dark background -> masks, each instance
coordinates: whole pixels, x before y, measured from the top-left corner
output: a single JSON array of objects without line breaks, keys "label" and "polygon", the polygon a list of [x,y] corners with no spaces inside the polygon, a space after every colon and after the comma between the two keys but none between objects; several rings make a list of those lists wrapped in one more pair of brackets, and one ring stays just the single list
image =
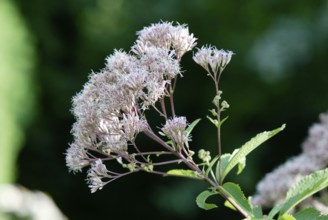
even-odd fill
[{"label": "dark background", "polygon": [[[104,58],[118,48],[128,51],[136,38],[136,32],[145,26],[161,21],[175,21],[188,24],[190,30],[198,40],[198,47],[209,44],[236,52],[221,79],[221,87],[224,99],[228,101],[231,107],[227,113],[230,117],[223,127],[223,152],[230,152],[261,131],[270,130],[286,122],[287,128],[283,132],[266,143],[248,157],[246,169],[240,176],[230,175],[228,179],[239,183],[247,195],[253,195],[256,183],[268,172],[291,156],[300,153],[300,145],[306,136],[308,127],[318,119],[318,114],[326,111],[328,106],[327,69],[328,47],[328,12],[327,1],[315,1],[251,0],[247,1],[209,0],[136,0],[132,1],[122,0],[57,0],[53,1],[31,0],[15,0],[14,2],[30,33],[35,53],[35,65],[33,82],[36,100],[33,115],[29,123],[24,123],[25,142],[17,161],[17,182],[29,188],[47,192],[69,219],[218,219],[241,219],[241,215],[223,207],[223,200],[215,197],[214,201],[219,205],[219,209],[204,211],[197,208],[194,201],[197,194],[207,188],[205,184],[196,181],[155,176],[145,173],[138,173],[118,180],[92,195],[85,182],[86,172],[74,175],[67,170],[64,153],[72,139],[70,132],[74,119],[70,112],[72,96],[81,90],[91,70],[97,71],[104,67]],[[178,81],[176,96],[177,114],[186,115],[189,121],[199,118],[204,118],[193,133],[193,149],[206,148],[216,154],[215,130],[205,118],[208,113],[214,93],[213,85],[202,68],[192,62],[192,51],[183,56],[184,77]]]}]

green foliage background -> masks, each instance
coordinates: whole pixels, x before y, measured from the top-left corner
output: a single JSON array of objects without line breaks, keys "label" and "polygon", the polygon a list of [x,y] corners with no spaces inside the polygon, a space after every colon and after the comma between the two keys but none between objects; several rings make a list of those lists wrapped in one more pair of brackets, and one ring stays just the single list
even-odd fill
[{"label": "green foliage background", "polygon": [[[307,128],[316,121],[318,114],[328,109],[327,69],[328,47],[328,2],[323,0],[311,1],[254,0],[244,1],[210,0],[133,0],[56,0],[52,1],[30,0],[5,0],[16,6],[17,13],[8,11],[13,20],[20,18],[23,22],[18,24],[1,21],[1,34],[14,31],[12,39],[2,39],[0,55],[11,53],[3,50],[3,45],[12,47],[10,51],[20,50],[8,61],[1,60],[0,117],[11,122],[1,125],[1,133],[10,129],[13,133],[9,142],[1,144],[1,150],[22,147],[17,159],[11,155],[12,163],[17,165],[16,181],[31,189],[43,190],[50,194],[63,212],[71,219],[115,218],[128,219],[240,219],[239,215],[222,207],[224,201],[214,200],[221,208],[206,212],[197,208],[194,197],[207,186],[201,183],[190,180],[167,178],[139,173],[116,181],[95,194],[91,194],[85,183],[85,173],[76,175],[69,174],[65,165],[64,152],[72,138],[70,131],[74,119],[70,113],[71,97],[81,90],[90,72],[104,67],[104,59],[116,48],[129,49],[136,37],[135,32],[147,25],[160,21],[175,21],[188,24],[191,32],[198,38],[198,46],[209,44],[234,51],[236,54],[222,76],[221,86],[224,98],[228,101],[231,107],[227,113],[231,116],[223,126],[223,152],[231,152],[257,133],[277,127],[283,123],[287,124],[286,130],[265,144],[249,157],[245,172],[240,177],[227,177],[239,183],[247,195],[254,193],[255,183],[276,166],[300,151],[300,144],[307,134]],[[192,52],[183,57],[184,77],[179,81],[176,93],[177,114],[186,115],[190,122],[199,117],[205,118],[214,95],[213,85],[202,69],[191,61]],[[193,147],[206,148],[216,153],[215,128],[205,119],[193,131]],[[23,120],[16,124],[20,133],[9,127],[17,118]],[[25,35],[18,30],[25,30],[32,36],[28,39],[18,40]],[[14,97],[22,97],[17,102],[11,97],[17,93],[23,94]],[[35,118],[26,121],[26,112]],[[7,93],[1,91],[8,85]],[[2,74],[5,68],[6,75]]]}]

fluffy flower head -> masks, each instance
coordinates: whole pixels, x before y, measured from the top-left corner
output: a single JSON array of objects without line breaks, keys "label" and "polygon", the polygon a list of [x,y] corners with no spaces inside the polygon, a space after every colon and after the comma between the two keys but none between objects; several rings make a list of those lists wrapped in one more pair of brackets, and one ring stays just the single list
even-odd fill
[{"label": "fluffy flower head", "polygon": [[185,133],[185,130],[187,126],[187,121],[185,117],[176,117],[174,118],[166,121],[166,122],[162,129],[163,133],[170,139],[175,142],[178,146],[182,146],[184,144],[188,142],[188,138]]},{"label": "fluffy flower head", "polygon": [[188,51],[195,47],[197,38],[194,38],[193,34],[190,34],[188,29],[186,25],[182,25],[178,24],[179,25],[174,26],[172,22],[162,22],[146,27],[137,33],[138,37],[135,45],[133,46],[132,51],[139,55],[141,55],[144,51],[147,46],[153,46],[163,48],[165,48],[169,50],[173,49],[178,60],[180,60],[183,55]]},{"label": "fluffy flower head", "polygon": [[231,51],[219,50],[214,47],[208,46],[204,46],[198,50],[194,55],[193,58],[196,63],[200,65],[210,74],[216,74],[224,69],[230,61],[233,54],[233,52]]}]

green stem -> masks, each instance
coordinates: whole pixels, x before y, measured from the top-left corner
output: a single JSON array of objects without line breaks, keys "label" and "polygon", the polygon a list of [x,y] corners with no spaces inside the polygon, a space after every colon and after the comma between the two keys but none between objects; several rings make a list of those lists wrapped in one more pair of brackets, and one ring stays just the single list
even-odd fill
[{"label": "green stem", "polygon": [[[217,134],[218,150],[219,160],[221,160],[222,151],[221,144],[221,126],[219,126],[217,128]],[[220,113],[221,115],[220,103],[221,102],[219,102],[216,107],[217,107],[216,111],[217,115],[217,119],[218,123],[220,125],[221,118]],[[220,91],[219,90],[219,76],[218,78],[215,82],[216,94],[216,96],[218,96]],[[222,172],[221,167],[221,163],[219,163],[219,168],[218,166],[219,172],[219,180],[218,180],[220,184],[222,184],[222,180],[221,176]],[[220,74],[219,75],[220,77]]]},{"label": "green stem", "polygon": [[171,152],[175,155],[180,159],[181,159],[184,164],[192,170],[196,171],[198,173],[202,176],[203,176],[204,180],[208,182],[212,187],[217,188],[218,186],[218,184],[206,176],[206,175],[194,162],[190,161],[187,160],[183,154],[176,151],[172,148],[160,138],[155,134],[154,134],[152,130],[145,130],[144,133],[150,138],[158,143]]}]

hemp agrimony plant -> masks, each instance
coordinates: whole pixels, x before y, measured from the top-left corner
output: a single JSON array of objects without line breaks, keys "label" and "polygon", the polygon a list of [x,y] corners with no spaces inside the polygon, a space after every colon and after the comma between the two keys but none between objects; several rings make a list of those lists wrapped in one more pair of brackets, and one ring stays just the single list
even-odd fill
[{"label": "hemp agrimony plant", "polygon": [[[319,218],[320,213],[313,209],[306,209],[292,216],[289,211],[301,201],[328,185],[328,170],[322,170],[303,178],[288,191],[286,199],[274,207],[267,215],[263,214],[260,206],[252,204],[251,198],[247,199],[238,184],[225,181],[226,176],[236,167],[239,175],[245,167],[247,155],[261,144],[284,129],[285,125],[271,131],[267,131],[259,134],[231,153],[222,153],[221,138],[221,128],[227,117],[221,119],[221,114],[229,108],[228,102],[222,99],[222,92],[219,87],[221,76],[233,56],[233,52],[226,50],[219,50],[212,46],[203,46],[194,53],[193,60],[198,64],[203,67],[214,84],[215,94],[213,101],[213,109],[209,109],[210,115],[206,117],[217,128],[217,153],[213,158],[208,150],[201,149],[196,156],[191,145],[191,132],[201,119],[189,123],[186,117],[177,114],[175,110],[174,94],[178,78],[182,76],[180,63],[182,56],[196,46],[196,39],[189,31],[186,25],[175,24],[167,22],[161,22],[144,28],[137,33],[137,39],[129,53],[118,50],[106,58],[105,68],[97,73],[91,73],[88,81],[84,86],[83,90],[74,97],[72,111],[76,119],[72,129],[74,139],[66,153],[66,163],[70,171],[76,172],[80,171],[85,167],[89,167],[87,174],[87,181],[92,193],[102,189],[107,184],[124,176],[141,171],[164,176],[174,176],[190,178],[207,182],[209,188],[200,193],[196,199],[196,203],[200,208],[208,210],[218,206],[206,202],[207,198],[214,195],[219,195],[226,199],[225,205],[237,211],[246,219],[297,219],[306,216],[314,216]],[[143,134],[156,143],[151,151],[145,150],[136,140],[139,134]],[[147,120],[146,114],[150,110],[155,110],[164,121],[155,125]],[[163,166],[176,164],[176,169],[165,170]],[[111,163],[118,163],[120,167],[111,165]],[[183,163],[185,168],[180,168]]]}]

